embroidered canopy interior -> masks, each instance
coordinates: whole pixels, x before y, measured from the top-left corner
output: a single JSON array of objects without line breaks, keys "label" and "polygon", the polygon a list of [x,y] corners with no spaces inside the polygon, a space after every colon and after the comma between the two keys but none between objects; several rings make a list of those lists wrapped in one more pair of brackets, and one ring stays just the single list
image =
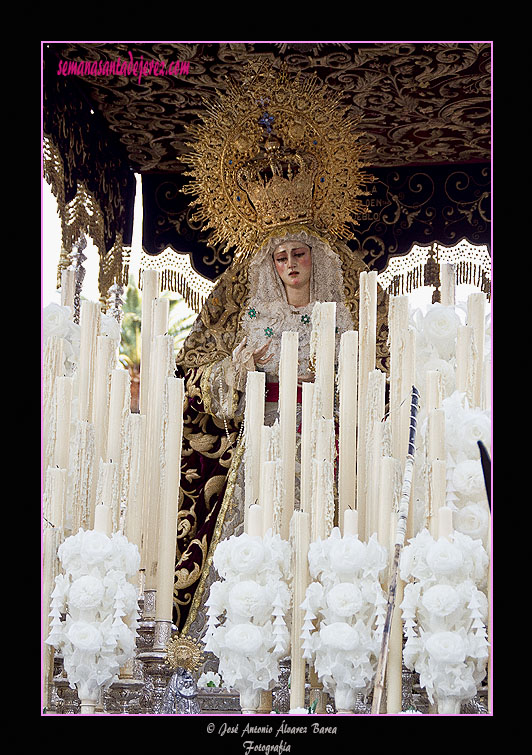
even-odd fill
[{"label": "embroidered canopy interior", "polygon": [[[66,254],[82,233],[90,233],[100,252],[100,289],[104,294],[114,282],[127,283],[136,173],[143,175],[143,251],[154,259],[168,248],[188,256],[196,273],[214,281],[231,263],[232,252],[208,245],[204,230],[191,220],[190,198],[180,191],[187,181],[180,158],[186,148],[186,130],[203,111],[206,99],[230,80],[240,78],[246,62],[263,59],[307,76],[313,73],[339,93],[351,114],[361,118],[362,141],[368,146],[368,169],[375,178],[364,201],[370,209],[348,244],[370,268],[383,271],[391,257],[407,254],[414,244],[452,246],[465,239],[472,244],[489,245],[491,234],[491,44],[465,42],[399,43],[145,43],[43,43],[43,122],[45,175],[58,199]],[[64,250],[61,264],[68,265]]]}]

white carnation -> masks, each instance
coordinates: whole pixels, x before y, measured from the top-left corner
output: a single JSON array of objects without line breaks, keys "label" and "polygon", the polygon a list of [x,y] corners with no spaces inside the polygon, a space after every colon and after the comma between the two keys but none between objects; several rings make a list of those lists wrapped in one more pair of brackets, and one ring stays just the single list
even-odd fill
[{"label": "white carnation", "polygon": [[75,580],[71,586],[68,598],[69,607],[81,611],[93,611],[99,607],[105,594],[105,588],[102,580],[98,577],[91,575],[84,575]]},{"label": "white carnation", "polygon": [[463,567],[464,558],[461,550],[445,538],[441,538],[427,549],[426,560],[427,564],[436,576],[445,576],[454,574]]}]

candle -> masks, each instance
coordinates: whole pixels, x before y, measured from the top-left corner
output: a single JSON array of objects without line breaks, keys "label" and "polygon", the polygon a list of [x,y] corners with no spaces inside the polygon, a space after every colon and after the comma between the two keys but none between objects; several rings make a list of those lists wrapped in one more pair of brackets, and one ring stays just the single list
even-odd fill
[{"label": "candle", "polygon": [[166,381],[168,408],[168,423],[165,441],[165,465],[164,496],[161,504],[160,528],[158,548],[156,592],[156,621],[171,621],[172,617],[177,535],[178,507],[183,423],[184,380],[169,376]]},{"label": "candle", "polygon": [[445,460],[445,411],[442,409],[433,409],[428,416],[428,420],[427,433],[428,437],[427,450],[427,455],[429,462],[437,459],[441,459]]},{"label": "candle", "polygon": [[75,271],[72,269],[64,269],[61,274],[61,306],[69,306],[72,315],[74,311],[75,278]]},{"label": "candle", "polygon": [[68,497],[72,503],[72,512],[67,509],[66,516],[72,515],[71,529],[74,534],[81,527],[91,530],[94,513],[94,504],[95,488],[93,482],[95,459],[95,438],[93,425],[85,421],[76,420],[74,442],[72,446],[73,452],[69,461],[69,467],[73,476],[73,486],[72,495]]},{"label": "candle", "polygon": [[435,370],[429,370],[426,374],[426,391],[425,408],[428,414],[433,409],[438,409],[441,407],[442,395],[442,376],[440,372]]},{"label": "candle", "polygon": [[380,462],[382,455],[383,434],[384,426],[386,374],[379,370],[375,370],[369,375],[368,392],[367,425],[368,429],[366,455],[366,500],[364,529],[360,526],[360,531],[365,534],[365,540],[377,531],[378,525],[379,491],[379,480]]},{"label": "candle", "polygon": [[122,439],[124,428],[124,422],[129,412],[130,398],[129,373],[123,369],[112,370],[109,409],[109,418],[107,448],[107,459],[119,463],[122,455]]},{"label": "candle", "polygon": [[169,300],[165,298],[154,298],[152,302],[151,322],[152,326],[152,342],[158,335],[166,335],[168,331],[169,307]]},{"label": "candle", "polygon": [[68,466],[70,441],[71,427],[71,409],[73,390],[73,378],[64,376],[58,376],[55,381],[56,399],[56,419],[55,446],[53,460],[54,465],[65,470]]},{"label": "candle", "polygon": [[80,314],[80,347],[78,371],[79,375],[79,400],[78,415],[80,420],[89,422],[92,418],[93,392],[97,342],[100,320],[100,308],[98,303],[82,300]]},{"label": "candle", "polygon": [[247,375],[245,413],[245,454],[244,458],[245,466],[245,496],[244,529],[246,529],[249,510],[251,505],[258,502],[260,494],[261,444],[264,421],[265,387],[265,372],[249,371]]},{"label": "candle", "polygon": [[302,413],[301,436],[301,463],[300,486],[300,509],[310,513],[312,508],[312,438],[313,416],[314,383],[306,382],[302,382]]},{"label": "candle", "polygon": [[146,415],[148,410],[150,372],[152,333],[151,314],[152,316],[152,302],[157,296],[159,285],[158,275],[157,271],[148,269],[142,271],[142,300],[141,323],[141,355],[140,378],[140,413]]},{"label": "candle", "polygon": [[453,525],[453,513],[451,509],[444,506],[439,509],[438,514],[438,539],[443,537],[444,538],[451,539],[454,530]]},{"label": "candle", "polygon": [[339,518],[340,522],[345,512],[355,508],[356,496],[356,434],[357,412],[357,373],[358,331],[346,331],[341,336],[338,372],[339,400],[339,451],[338,496]]},{"label": "candle", "polygon": [[270,529],[274,530],[274,503],[276,499],[280,494],[279,487],[281,471],[281,465],[278,460],[264,461],[262,467],[262,485],[261,506],[263,513],[263,535]]},{"label": "candle", "polygon": [[94,530],[110,536],[113,530],[112,525],[112,513],[110,507],[103,502],[96,505],[95,510]]},{"label": "candle", "polygon": [[315,424],[316,430],[316,449],[313,461],[313,501],[311,523],[311,530],[312,540],[325,539],[330,535],[334,522],[334,467],[335,439],[334,420],[318,419]]},{"label": "candle", "polygon": [[440,264],[441,296],[441,304],[444,306],[455,306],[455,265],[451,264]]},{"label": "candle", "polygon": [[262,507],[258,504],[252,504],[249,508],[246,533],[252,536],[257,536],[261,537],[263,533],[263,512]]},{"label": "candle", "polygon": [[474,339],[473,328],[470,326],[459,326],[457,332],[456,361],[456,390],[466,393],[470,402],[472,401],[473,393],[473,361]]},{"label": "candle", "polygon": [[317,416],[326,419],[332,419],[334,410],[334,386],[335,354],[336,340],[335,336],[336,326],[336,302],[316,302],[313,309],[312,318],[312,350],[315,357],[316,368],[315,376]]},{"label": "candle", "polygon": [[393,457],[385,456],[380,459],[379,490],[379,506],[377,528],[377,534],[380,545],[390,549],[390,524],[394,507],[396,471],[398,462]]},{"label": "candle", "polygon": [[376,332],[377,286],[376,271],[360,273],[360,295],[358,343],[359,348],[358,371],[358,399],[357,404],[358,418],[357,441],[356,492],[357,509],[359,513],[359,530],[363,540],[365,536],[366,523],[367,459],[367,443],[368,423],[367,419],[368,383],[370,373],[375,369],[376,357]]},{"label": "candle", "polygon": [[445,460],[436,458],[432,462],[430,472],[430,479],[429,494],[430,498],[429,505],[430,514],[429,529],[434,538],[437,535],[439,511],[446,505],[446,470],[447,466]]},{"label": "candle", "polygon": [[308,559],[308,552],[310,541],[310,517],[308,513],[296,510],[292,516],[290,528],[293,539],[293,552],[292,556],[294,567],[294,575],[292,587],[293,591],[293,606],[291,636],[291,673],[290,696],[290,708],[304,707],[305,699],[305,661],[303,657],[301,634],[303,623],[303,611],[300,606],[304,599],[309,580]]},{"label": "candle", "polygon": [[129,445],[129,484],[127,494],[126,525],[125,533],[129,541],[137,545],[139,552],[142,552],[142,495],[144,475],[144,457],[146,426],[146,416],[130,412],[128,419]]},{"label": "candle", "polygon": [[121,502],[119,492],[119,465],[115,462],[100,462],[99,477],[100,498],[98,505],[103,503],[109,510],[111,519],[110,520],[111,532],[120,530],[120,506]]},{"label": "candle", "polygon": [[46,471],[43,501],[43,509],[44,517],[56,530],[62,530],[64,526],[65,510],[65,497],[67,478],[67,470],[55,467],[49,467]]},{"label": "candle", "polygon": [[95,370],[94,401],[92,419],[95,429],[96,457],[106,460],[107,456],[110,390],[111,386],[111,375],[116,365],[116,344],[114,340],[105,335],[97,336],[97,348]]},{"label": "candle", "polygon": [[344,511],[343,524],[343,536],[352,535],[358,535],[358,511],[351,509],[347,509]]},{"label": "candle", "polygon": [[296,424],[297,379],[298,363],[298,332],[287,331],[282,333],[279,373],[279,421],[281,437],[281,453],[283,472],[282,494],[283,492],[280,526],[280,534],[283,540],[288,540],[291,515],[294,509],[295,487]]},{"label": "candle", "polygon": [[165,382],[168,376],[172,376],[175,368],[174,361],[173,347],[174,339],[170,336],[159,335],[155,338],[155,342],[152,348],[150,372],[150,394],[148,406],[147,423],[146,456],[144,482],[144,497],[145,505],[143,513],[143,531],[145,535],[146,590],[155,589],[157,570],[157,544],[159,536],[160,498],[160,454],[162,429],[164,425],[163,408],[163,398],[165,394]]},{"label": "candle", "polygon": [[473,390],[472,403],[474,407],[482,407],[482,401],[483,377],[484,353],[485,323],[485,309],[486,295],[483,293],[473,293],[469,295],[467,302],[467,324],[473,328],[473,341],[474,345],[473,358]]}]

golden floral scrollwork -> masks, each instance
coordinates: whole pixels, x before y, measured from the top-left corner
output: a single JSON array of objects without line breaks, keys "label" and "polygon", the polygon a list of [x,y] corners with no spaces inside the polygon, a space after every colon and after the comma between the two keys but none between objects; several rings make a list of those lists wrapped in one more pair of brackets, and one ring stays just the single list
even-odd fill
[{"label": "golden floral scrollwork", "polygon": [[187,125],[201,113],[205,99],[218,87],[224,89],[230,79],[241,79],[244,66],[250,61],[265,60],[277,66],[284,64],[290,72],[309,76],[315,71],[331,89],[341,95],[355,115],[364,114],[365,140],[369,148],[368,160],[372,166],[422,165],[434,162],[461,163],[490,160],[491,84],[491,64],[492,46],[489,42],[296,43],[129,43],[104,42],[100,43],[66,43],[53,46],[62,59],[109,61],[127,58],[130,52],[135,60],[189,61],[189,73],[180,77],[143,77],[132,86],[128,76],[95,77],[88,82],[90,95],[127,151],[132,165],[140,172],[157,170],[172,173],[180,169],[175,157],[185,151]]}]

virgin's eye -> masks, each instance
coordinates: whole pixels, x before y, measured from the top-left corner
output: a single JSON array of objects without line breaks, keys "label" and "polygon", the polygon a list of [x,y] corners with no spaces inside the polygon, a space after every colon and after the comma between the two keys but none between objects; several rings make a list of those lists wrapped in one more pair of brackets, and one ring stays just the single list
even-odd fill
[{"label": "virgin's eye", "polygon": [[283,258],[278,258],[277,257],[276,262],[280,263],[283,263],[287,261],[287,258],[285,257],[281,257]]}]

